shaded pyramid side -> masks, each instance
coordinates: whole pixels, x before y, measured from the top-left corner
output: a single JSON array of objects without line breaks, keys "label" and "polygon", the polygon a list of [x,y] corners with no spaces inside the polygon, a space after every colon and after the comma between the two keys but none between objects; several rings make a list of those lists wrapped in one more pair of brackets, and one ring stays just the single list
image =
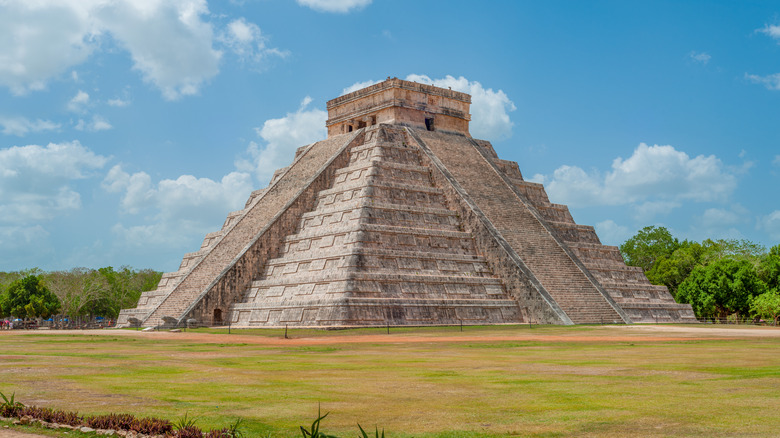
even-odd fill
[{"label": "shaded pyramid side", "polygon": [[348,164],[336,171],[332,186],[318,193],[316,207],[302,215],[296,231],[285,237],[280,256],[268,261],[262,275],[247,289],[241,302],[231,306],[232,323],[241,326],[319,325],[326,326],[343,326],[453,324],[460,322],[489,324],[524,322],[529,316],[507,292],[502,281],[490,271],[484,258],[478,255],[471,234],[463,230],[457,215],[448,205],[442,189],[433,185],[428,167],[421,165],[420,152],[400,126],[377,125],[367,128],[363,143],[355,143],[350,147]]},{"label": "shaded pyramid side", "polygon": [[535,280],[535,286],[543,295],[551,297],[572,323],[631,323],[630,319],[560,240],[538,214],[521,196],[475,141],[466,135],[407,128],[445,179],[459,191],[459,195],[492,231],[505,250],[517,262],[519,269]]},{"label": "shaded pyramid side", "polygon": [[136,308],[121,310],[117,326],[139,325],[148,326],[174,325],[192,317],[203,323],[212,324],[234,302],[240,298],[240,294],[260,271],[265,262],[277,254],[279,235],[286,235],[293,231],[298,217],[312,205],[316,193],[328,183],[334,168],[343,165],[340,160],[346,159],[343,153],[347,146],[359,136],[360,132],[339,135],[300,149],[291,165],[278,171],[267,188],[253,192],[248,201],[245,209],[229,214],[221,231],[207,234],[200,251],[185,255],[178,272],[164,274],[156,290],[143,293]]},{"label": "shaded pyramid side", "polygon": [[516,162],[499,159],[489,142],[481,140],[474,140],[482,149],[484,154],[534,209],[554,232],[562,243],[569,248],[574,255],[608,294],[626,313],[632,321],[638,323],[667,322],[697,322],[690,305],[676,303],[666,287],[651,284],[640,268],[626,265],[617,246],[602,245],[593,227],[576,224],[566,205],[551,203],[542,184],[525,181]]}]

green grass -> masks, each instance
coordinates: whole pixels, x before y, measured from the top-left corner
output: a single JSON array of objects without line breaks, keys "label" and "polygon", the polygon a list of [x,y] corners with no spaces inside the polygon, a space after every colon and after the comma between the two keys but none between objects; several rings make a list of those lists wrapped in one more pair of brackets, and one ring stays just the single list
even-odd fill
[{"label": "green grass", "polygon": [[[0,392],[15,393],[21,402],[88,413],[126,412],[139,416],[157,416],[174,420],[185,415],[198,418],[199,428],[225,427],[239,417],[248,436],[300,436],[298,425],[310,425],[321,403],[323,413],[330,412],[321,429],[340,436],[357,436],[357,423],[372,429],[376,423],[389,437],[606,436],[773,436],[780,430],[780,338],[754,337],[731,339],[661,341],[670,334],[646,334],[606,327],[498,327],[436,328],[391,329],[390,342],[338,343],[339,336],[385,335],[386,329],[332,330],[288,330],[291,338],[326,338],[326,345],[272,345],[251,342],[251,336],[280,339],[285,330],[242,330],[236,344],[198,342],[113,335],[111,331],[104,336],[0,333]],[[511,336],[521,333],[550,336],[555,340],[521,339],[474,341],[472,336]],[[636,342],[575,339],[582,336],[611,334],[636,338]],[[467,336],[463,341],[437,343],[437,338]],[[430,338],[422,342],[404,342],[406,336]],[[226,333],[226,330],[199,329],[197,333]]]}]

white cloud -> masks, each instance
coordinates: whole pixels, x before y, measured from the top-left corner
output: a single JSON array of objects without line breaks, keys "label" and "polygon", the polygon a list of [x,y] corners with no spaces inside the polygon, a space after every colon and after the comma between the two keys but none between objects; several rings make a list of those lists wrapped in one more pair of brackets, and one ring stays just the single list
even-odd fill
[{"label": "white cloud", "polygon": [[270,56],[285,57],[289,55],[289,52],[266,46],[267,38],[262,34],[261,30],[256,24],[247,22],[243,17],[229,23],[225,31],[221,34],[219,39],[224,44],[243,62],[251,64],[255,68],[262,68],[264,60]]},{"label": "white cloud", "polygon": [[765,216],[759,217],[757,228],[758,228],[767,232],[773,240],[780,240],[780,210],[776,210]]},{"label": "white cloud", "polygon": [[754,83],[764,85],[768,89],[774,91],[780,91],[780,73],[770,74],[772,75],[762,76],[745,73],[745,78],[749,80]]},{"label": "white cloud", "polygon": [[46,120],[38,119],[34,121],[29,120],[23,117],[16,117],[12,118],[0,118],[0,125],[3,127],[2,132],[6,135],[13,135],[21,137],[31,132],[38,132],[56,130],[58,130],[62,125]]},{"label": "white cloud", "polygon": [[231,172],[219,181],[187,175],[180,176],[176,179],[163,179],[155,184],[146,172],[127,173],[117,164],[108,173],[102,184],[105,190],[112,193],[122,193],[121,206],[123,211],[129,214],[150,213],[152,218],[141,225],[132,225],[116,224],[112,229],[129,246],[143,245],[153,241],[157,244],[182,244],[201,237],[211,231],[215,231],[214,226],[224,220],[228,212],[242,208],[252,190],[251,175],[241,172]]},{"label": "white cloud", "polygon": [[202,84],[218,74],[221,52],[213,47],[214,33],[211,23],[202,20],[210,15],[205,0],[118,0],[109,2],[101,0],[42,0],[34,1],[12,0],[0,2],[0,85],[8,86],[16,95],[43,88],[50,79],[83,62],[105,42],[115,42],[129,52],[136,70],[140,71],[145,81],[159,88],[168,100],[197,93]]},{"label": "white cloud", "polygon": [[114,99],[109,99],[107,102],[109,106],[120,107],[125,107],[129,105],[130,103],[129,101],[120,99],[121,98],[116,98]]},{"label": "white cloud", "polygon": [[260,182],[268,182],[276,169],[289,165],[294,157],[295,150],[299,147],[324,139],[328,134],[325,125],[327,118],[327,112],[316,108],[307,109],[312,99],[307,96],[302,102],[298,110],[294,113],[289,113],[283,118],[266,120],[261,128],[256,128],[256,132],[267,144],[263,147],[254,142],[250,143],[247,151],[250,156],[248,160],[240,160],[236,163],[237,169],[254,173]]},{"label": "white cloud", "polygon": [[0,225],[0,247],[2,250],[0,253],[0,266],[3,266],[5,270],[24,269],[34,266],[39,265],[44,255],[54,253],[48,240],[50,234],[45,228],[40,225],[18,225],[6,226]]},{"label": "white cloud", "polygon": [[594,227],[602,243],[606,245],[619,245],[630,237],[631,237],[631,233],[627,227],[619,225],[612,220],[606,220],[596,224]]},{"label": "white cloud", "polygon": [[201,20],[209,13],[205,0],[179,0],[173,1],[151,0],[143,2],[127,1],[108,3],[94,9],[94,17],[116,38],[120,45],[129,51],[133,60],[135,69],[140,71],[145,81],[153,84],[160,89],[166,99],[174,100],[184,95],[196,94],[202,84],[218,74],[219,70],[219,63],[222,53],[212,47],[213,33],[212,25]]},{"label": "white cloud", "polygon": [[702,64],[705,65],[711,60],[711,55],[710,55],[705,52],[698,52],[692,51],[689,53],[689,57],[694,61]]},{"label": "white cloud", "polygon": [[106,119],[98,115],[94,115],[91,121],[88,122],[80,118],[74,127],[74,129],[81,131],[88,131],[93,132],[107,130],[114,128]]},{"label": "white cloud", "polygon": [[440,79],[432,79],[428,76],[412,74],[407,76],[406,80],[443,87],[450,87],[454,90],[470,94],[472,98],[471,110],[472,118],[470,125],[470,132],[474,138],[493,140],[499,140],[511,137],[513,123],[507,113],[516,110],[515,105],[502,90],[485,89],[479,82],[469,80],[461,76],[457,78],[449,75]]},{"label": "white cloud", "polygon": [[727,208],[712,208],[706,209],[699,220],[700,225],[705,229],[721,229],[738,224],[748,222],[749,212],[745,207],[740,204],[735,204]]},{"label": "white cloud", "polygon": [[543,177],[548,194],[553,202],[562,203],[575,207],[605,205],[634,205],[637,214],[665,214],[686,201],[703,202],[724,200],[734,191],[737,182],[735,175],[729,171],[717,157],[700,155],[693,158],[671,146],[651,146],[641,143],[628,159],[618,158],[613,161],[611,170],[603,174],[597,171],[586,172],[579,167],[565,165],[555,170],[551,177]]},{"label": "white cloud", "polygon": [[368,80],[369,81],[357,82],[343,89],[340,95],[344,95],[367,87],[381,82],[382,81],[378,81]]},{"label": "white cloud", "polygon": [[347,13],[355,9],[360,9],[370,4],[373,0],[296,0],[298,4],[302,5],[321,12]]},{"label": "white cloud", "polygon": [[771,163],[775,166],[776,166],[780,167],[780,155],[776,155]]},{"label": "white cloud", "polygon": [[765,27],[761,29],[758,29],[757,31],[765,34],[776,40],[780,41],[780,25],[765,25]]},{"label": "white cloud", "polygon": [[90,20],[88,10],[93,5],[88,1],[74,1],[0,1],[0,84],[9,87],[14,94],[23,94],[31,90],[42,90],[49,78],[62,74],[70,67],[84,61],[97,46],[95,39],[100,32]]},{"label": "white cloud", "polygon": [[49,220],[62,212],[79,209],[81,205],[80,194],[70,186],[73,181],[88,178],[97,170],[104,166],[109,158],[96,154],[76,141],[68,143],[52,144],[45,146],[32,145],[0,149],[0,224],[27,224],[34,222]]},{"label": "white cloud", "polygon": [[70,100],[67,106],[68,110],[75,112],[82,112],[88,104],[90,99],[89,94],[81,90],[79,90],[77,94]]},{"label": "white cloud", "polygon": [[636,220],[647,222],[658,216],[663,216],[667,215],[682,205],[679,201],[649,201],[637,204],[633,209],[633,215]]}]

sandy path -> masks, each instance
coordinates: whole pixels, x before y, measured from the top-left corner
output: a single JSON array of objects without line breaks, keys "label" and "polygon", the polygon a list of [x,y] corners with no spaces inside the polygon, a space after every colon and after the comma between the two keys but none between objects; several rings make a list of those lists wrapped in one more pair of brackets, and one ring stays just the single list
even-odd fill
[{"label": "sandy path", "polygon": [[[612,326],[594,327],[593,331],[588,333],[576,332],[569,334],[551,334],[537,333],[527,327],[518,327],[517,332],[488,336],[468,333],[468,327],[465,332],[451,335],[398,333],[384,334],[366,334],[352,335],[347,332],[343,334],[307,337],[292,337],[288,339],[255,335],[242,335],[239,330],[233,334],[215,334],[188,332],[173,333],[168,331],[150,332],[127,330],[60,330],[45,331],[49,335],[70,335],[74,334],[89,335],[135,337],[146,339],[177,340],[206,343],[241,343],[276,346],[297,346],[370,343],[377,344],[402,343],[531,341],[548,342],[658,342],[725,339],[756,338],[780,338],[780,329],[773,327],[735,327],[706,325],[676,326],[653,325],[633,326]],[[26,334],[33,335],[44,331],[14,331],[13,334]]]},{"label": "sandy path", "polygon": [[0,438],[51,438],[41,435],[24,433],[9,429],[0,428]]}]

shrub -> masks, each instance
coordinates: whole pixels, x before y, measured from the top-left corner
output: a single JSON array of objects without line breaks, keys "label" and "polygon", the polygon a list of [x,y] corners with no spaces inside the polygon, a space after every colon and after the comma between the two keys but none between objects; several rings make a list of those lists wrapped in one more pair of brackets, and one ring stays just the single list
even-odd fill
[{"label": "shrub", "polygon": [[170,434],[173,430],[173,424],[167,420],[150,417],[148,418],[134,419],[128,430],[130,430],[149,435],[155,435]]},{"label": "shrub", "polygon": [[4,401],[0,405],[0,416],[9,417],[19,417],[19,411],[25,406],[21,403],[15,401],[15,393],[12,394],[10,398],[6,397],[1,391],[0,395]]},{"label": "shrub", "polygon": [[133,415],[127,414],[118,414],[110,413],[110,414],[85,417],[83,423],[92,428],[100,429],[128,430],[135,419]]}]

